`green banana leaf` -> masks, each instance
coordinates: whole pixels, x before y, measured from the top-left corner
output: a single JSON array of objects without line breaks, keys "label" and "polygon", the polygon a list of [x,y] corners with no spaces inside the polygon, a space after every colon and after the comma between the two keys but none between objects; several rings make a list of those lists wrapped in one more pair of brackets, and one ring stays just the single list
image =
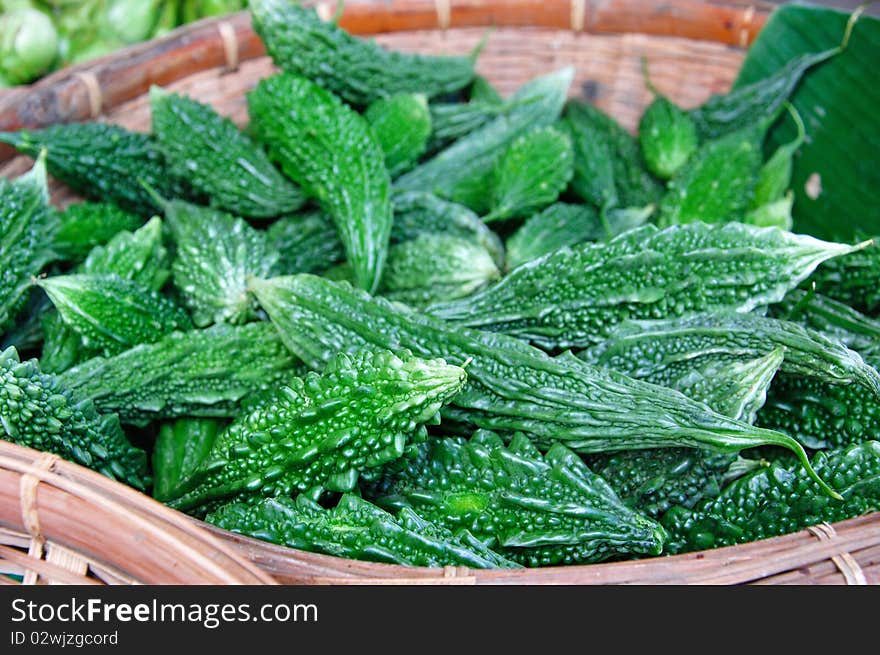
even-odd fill
[{"label": "green banana leaf", "polygon": [[[806,141],[795,157],[792,181],[795,197],[793,215],[795,231],[833,240],[848,240],[880,234],[880,19],[862,15],[855,24],[845,51],[808,71],[791,98],[806,126]],[[840,45],[850,13],[807,5],[788,5],[775,10],[749,51],[734,86],[741,86],[764,78],[797,55],[822,51]],[[771,154],[779,145],[791,141],[795,135],[794,123],[782,116],[768,136],[764,146]]]}]

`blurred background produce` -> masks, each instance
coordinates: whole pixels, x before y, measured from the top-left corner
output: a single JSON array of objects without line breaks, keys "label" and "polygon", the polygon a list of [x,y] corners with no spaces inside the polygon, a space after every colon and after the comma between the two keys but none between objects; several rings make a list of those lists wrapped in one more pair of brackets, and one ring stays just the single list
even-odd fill
[{"label": "blurred background produce", "polygon": [[0,88],[29,83],[53,70],[98,57],[135,43],[160,36],[180,25],[204,18],[238,11],[244,8],[245,0],[0,0]]}]

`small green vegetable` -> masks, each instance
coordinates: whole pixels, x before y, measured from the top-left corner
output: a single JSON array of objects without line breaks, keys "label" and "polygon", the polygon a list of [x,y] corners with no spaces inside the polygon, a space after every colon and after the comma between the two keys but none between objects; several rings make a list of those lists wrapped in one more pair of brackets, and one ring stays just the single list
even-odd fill
[{"label": "small green vegetable", "polygon": [[174,507],[187,510],[208,509],[219,500],[240,498],[243,494],[277,496],[323,488],[333,491],[352,491],[362,470],[375,468],[400,458],[410,444],[425,439],[422,424],[430,420],[462,387],[466,378],[464,370],[438,359],[424,360],[412,357],[401,358],[389,352],[365,350],[353,356],[341,354],[330,362],[320,376],[313,372],[302,378],[291,378],[271,402],[238,419],[218,437],[210,454],[185,484],[183,492],[169,504]]},{"label": "small green vegetable", "polygon": [[97,413],[93,404],[58,377],[41,372],[37,360],[20,361],[17,351],[12,347],[0,353],[0,436],[9,441],[42,451],[51,452],[142,490],[149,484],[145,453],[128,442],[115,415],[102,415]]},{"label": "small green vegetable", "polygon": [[295,360],[284,347],[272,326],[265,323],[253,323],[243,326],[216,325],[206,329],[172,333],[156,343],[139,345],[110,358],[95,357],[65,372],[61,377],[62,382],[84,397],[92,399],[100,411],[118,413],[124,423],[142,424],[152,420],[185,416],[232,417],[237,415],[244,399],[272,388],[296,374]]},{"label": "small green vegetable", "polygon": [[473,80],[474,57],[444,57],[419,55],[385,50],[371,41],[355,38],[331,22],[323,22],[314,10],[286,0],[250,0],[249,5],[254,28],[276,65],[286,71],[304,76],[353,105],[365,106],[380,98],[402,93],[423,93],[429,98],[463,89]]},{"label": "small green vegetable", "polygon": [[676,507],[667,512],[661,522],[670,531],[669,553],[718,547],[757,540],[793,532],[821,522],[832,522],[857,516],[880,508],[880,442],[867,441],[844,449],[816,455],[813,466],[841,492],[844,502],[831,500],[807,477],[776,465],[761,469],[744,476],[724,489],[718,498],[701,503],[691,510]]},{"label": "small green vegetable", "polygon": [[649,83],[649,87],[655,94],[654,99],[641,116],[638,133],[639,142],[646,166],[653,174],[662,179],[669,179],[683,166],[697,149],[699,140],[696,127],[691,117],[666,97],[656,91]]},{"label": "small green vegetable", "polygon": [[572,153],[571,140],[565,133],[550,127],[536,129],[519,137],[512,142],[495,164],[492,177],[492,201],[491,212],[483,219],[487,222],[527,216],[554,202],[567,185],[572,175]]},{"label": "small green vegetable", "polygon": [[260,81],[248,95],[248,105],[255,129],[288,176],[298,182],[309,195],[314,196],[335,222],[358,285],[368,291],[377,290],[386,257],[392,219],[389,176],[384,163],[384,155],[366,121],[337,97],[308,80],[289,74],[280,74]]},{"label": "small green vegetable", "polygon": [[428,522],[411,510],[405,509],[395,516],[356,496],[346,493],[332,509],[325,509],[304,495],[299,496],[294,500],[287,498],[272,498],[242,503],[228,503],[207,516],[207,521],[223,528],[291,547],[343,557],[410,566],[466,566],[474,568],[502,568],[518,566],[491,550],[464,530],[454,534],[450,531]]},{"label": "small green vegetable", "polygon": [[471,240],[445,234],[422,234],[412,240],[391,246],[382,284],[382,295],[415,307],[422,307],[437,302],[465,297],[498,279],[501,275],[490,253],[479,244]]},{"label": "small green vegetable", "polygon": [[390,176],[394,178],[412,168],[426,149],[429,138],[432,132],[431,117],[425,96],[414,94],[400,94],[377,100],[370,105],[364,113],[364,117],[373,129],[377,140],[385,155],[385,162]]},{"label": "small green vegetable", "polygon": [[0,14],[0,77],[10,85],[26,84],[48,71],[58,57],[59,40],[57,31],[51,19],[43,12],[35,8],[23,7]]},{"label": "small green vegetable", "polygon": [[297,210],[303,205],[304,199],[300,190],[274,167],[262,148],[239,130],[232,121],[217,114],[210,106],[181,95],[167,92],[154,85],[149,93],[153,134],[165,156],[172,174],[187,180],[196,190],[209,198],[212,205],[236,215],[257,218],[274,217]]},{"label": "small green vegetable", "polygon": [[521,434],[515,435],[507,448],[496,434],[478,431],[469,441],[453,437],[430,440],[423,455],[402,471],[388,478],[370,492],[383,507],[410,508],[420,515],[451,530],[466,529],[482,542],[503,555],[528,566],[598,562],[610,558],[636,554],[660,554],[665,536],[657,524],[627,508],[602,478],[594,474],[574,453],[557,444],[544,456]]}]

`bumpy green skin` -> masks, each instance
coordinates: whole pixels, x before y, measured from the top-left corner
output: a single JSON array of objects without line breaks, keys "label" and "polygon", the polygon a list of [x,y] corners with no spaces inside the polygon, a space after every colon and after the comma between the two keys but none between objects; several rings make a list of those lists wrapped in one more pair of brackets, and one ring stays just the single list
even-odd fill
[{"label": "bumpy green skin", "polygon": [[67,326],[79,333],[86,348],[99,350],[110,357],[136,345],[155,342],[173,331],[191,328],[192,324],[186,312],[171,299],[135,282],[113,275],[72,274],[41,279],[36,282],[48,295]]},{"label": "bumpy green skin", "polygon": [[690,111],[690,115],[697,127],[701,140],[706,141],[718,138],[756,123],[768,121],[778,114],[803,75],[807,70],[838,53],[838,48],[818,53],[802,55],[793,59],[767,78],[746,86],[740,87],[725,95],[715,95],[701,106]]},{"label": "bumpy green skin", "polygon": [[554,202],[571,180],[573,155],[571,141],[567,134],[552,127],[534,129],[515,139],[496,162],[493,173],[491,212],[484,218],[486,222],[528,216]]},{"label": "bumpy green skin", "polygon": [[52,258],[52,251],[48,248],[58,220],[49,209],[49,200],[46,182],[46,171],[44,162],[41,158],[30,172],[14,181],[0,178],[0,336],[10,327],[27,302],[31,280]]},{"label": "bumpy green skin", "polygon": [[811,286],[814,282],[816,291],[872,316],[880,316],[880,237],[876,237],[870,246],[835,260],[828,261],[818,268],[808,282]]},{"label": "bumpy green skin", "polygon": [[751,206],[755,187],[762,166],[762,152],[761,147],[764,131],[763,127],[751,126],[716,140],[705,143],[692,157],[668,182],[668,190],[659,204],[658,225],[663,226],[701,221],[708,223],[740,221]]},{"label": "bumpy green skin", "polygon": [[71,205],[58,215],[60,224],[55,234],[52,244],[53,251],[65,261],[78,262],[85,258],[94,247],[105,244],[121,231],[134,231],[143,223],[142,218],[135,214],[125,211],[110,203],[83,202]]},{"label": "bumpy green skin", "polygon": [[395,181],[395,188],[404,191],[425,191],[466,206],[483,215],[490,210],[492,175],[497,160],[514,140],[533,129],[548,126],[555,122],[561,113],[567,90],[573,76],[573,69],[566,68],[552,74],[537,78],[521,87],[510,100],[511,109],[464,137]]},{"label": "bumpy green skin", "polygon": [[312,368],[319,369],[335,352],[350,352],[365,345],[383,348],[406,348],[423,357],[442,356],[452,363],[467,363],[468,383],[443,414],[463,424],[506,432],[523,431],[545,446],[559,440],[580,453],[657,447],[688,446],[731,452],[765,443],[783,445],[805,456],[797,442],[782,434],[757,430],[746,424],[722,416],[674,391],[633,379],[605,369],[586,364],[571,355],[552,357],[520,341],[503,335],[460,328],[414,312],[401,305],[371,297],[343,283],[335,283],[309,274],[254,282],[253,287],[261,305],[276,326],[286,345]]},{"label": "bumpy green skin", "polygon": [[608,236],[597,211],[590,206],[557,202],[527,219],[506,241],[507,261],[507,269],[513,269],[522,264],[564,247],[588,241],[596,241]]},{"label": "bumpy green skin", "polygon": [[711,225],[698,222],[659,230],[653,224],[630,230],[607,242],[581,244],[557,250],[516,269],[496,285],[463,300],[434,306],[428,310],[432,315],[461,325],[509,334],[548,349],[582,347],[600,342],[619,323],[626,320],[655,320],[686,316],[705,311],[733,310],[743,312],[781,300],[786,292],[800,284],[822,261],[852,251],[850,246],[820,241],[812,237],[792,234],[775,228],[759,228],[738,223]]},{"label": "bumpy green skin", "polygon": [[366,106],[380,98],[401,93],[421,93],[432,97],[460,90],[470,83],[474,75],[472,57],[448,57],[419,55],[385,50],[373,42],[352,36],[332,23],[321,21],[315,10],[284,0],[250,0],[249,4],[254,28],[276,65],[285,70],[308,78],[354,105]]},{"label": "bumpy green skin", "polygon": [[132,232],[128,231],[121,231],[114,236],[104,245],[95,246],[88,254],[83,263],[75,271],[79,273],[92,274],[114,274],[124,279],[136,282],[155,291],[160,291],[170,276],[170,260],[168,250],[163,244],[163,222],[157,217],[153,217],[146,224]]},{"label": "bumpy green skin", "polygon": [[11,348],[0,353],[0,435],[3,439],[41,451],[51,452],[140,489],[145,489],[149,482],[145,453],[131,445],[126,438],[115,415],[99,415],[92,403],[55,376],[41,372],[36,359],[21,362],[15,349]]},{"label": "bumpy green skin", "polygon": [[302,494],[295,500],[281,497],[224,505],[206,517],[207,521],[225,529],[290,547],[347,558],[410,566],[466,566],[474,568],[510,568],[518,565],[491,550],[465,531],[459,535],[426,521],[410,510],[404,510],[397,517],[369,502],[351,494],[344,494],[332,509],[325,509]]},{"label": "bumpy green skin", "polygon": [[396,192],[392,198],[394,210],[394,221],[391,233],[391,243],[400,243],[415,239],[424,234],[441,233],[472,241],[480,245],[490,252],[494,260],[499,267],[503,265],[504,257],[504,247],[497,234],[487,227],[478,215],[463,205],[444,200],[427,192]]},{"label": "bumpy green skin", "polygon": [[194,205],[181,201],[169,201],[166,206],[166,218],[177,246],[173,266],[174,284],[182,293],[195,325],[200,327],[223,322],[239,324],[257,317],[255,303],[247,288],[248,275],[262,276],[269,275],[277,270],[280,253],[270,247],[266,232],[256,230],[244,220],[215,209]]},{"label": "bumpy green skin", "polygon": [[376,139],[385,155],[385,163],[391,177],[396,177],[412,168],[426,149],[429,138],[432,132],[431,116],[425,96],[417,94],[398,94],[390,97],[379,99],[371,104],[364,113],[364,117],[373,129]]},{"label": "bumpy green skin", "polygon": [[281,342],[271,325],[264,323],[253,323],[243,326],[216,325],[208,329],[174,333],[155,343],[137,346],[111,358],[94,358],[64,373],[61,380],[83,396],[93,399],[100,411],[118,413],[123,422],[137,424],[153,420],[186,416],[235,417],[243,399],[271,388],[297,374],[296,362]]},{"label": "bumpy green skin", "polygon": [[479,129],[507,110],[507,105],[474,100],[464,103],[430,103],[429,108],[432,127],[432,132],[427,148],[428,152],[435,153],[455,141]]},{"label": "bumpy green skin", "polygon": [[756,425],[786,432],[808,447],[815,448],[838,447],[862,442],[880,436],[880,402],[877,397],[858,384],[834,384],[819,379],[782,374],[774,383],[765,406],[758,414]]},{"label": "bumpy green skin", "polygon": [[809,479],[796,470],[792,471],[775,465],[754,472],[732,483],[715,499],[698,504],[694,509],[672,508],[661,520],[670,533],[668,552],[673,553],[738,544],[790,533],[823,522],[833,522],[857,516],[880,508],[880,442],[868,441],[846,448],[817,454],[813,462],[816,470],[842,494],[845,500],[841,502],[829,498]]},{"label": "bumpy green skin", "polygon": [[279,161],[286,174],[301,185],[308,194],[316,199],[335,222],[359,287],[371,292],[377,290],[386,256],[393,215],[390,199],[390,180],[383,153],[366,121],[337,97],[310,81],[290,74],[280,74],[260,81],[255,89],[248,94],[248,104],[253,126],[275,160]]},{"label": "bumpy green skin", "polygon": [[574,150],[574,173],[571,185],[571,190],[584,200],[599,208],[616,206],[629,207],[640,207],[659,202],[663,187],[650,174],[644,165],[638,142],[612,118],[591,105],[573,100],[566,105],[564,125],[571,137]]},{"label": "bumpy green skin", "polygon": [[769,307],[771,315],[788,320],[797,322],[823,333],[843,343],[848,347],[860,353],[865,359],[874,364],[880,361],[880,321],[865,315],[845,304],[820,294],[796,289],[789,292],[781,302]]},{"label": "bumpy green skin", "polygon": [[808,327],[793,322],[747,313],[727,313],[698,314],[689,318],[664,321],[623,324],[604,342],[579,354],[583,359],[597,365],[609,367],[631,376],[666,385],[673,385],[692,371],[714,362],[744,361],[759,357],[776,348],[782,348],[785,354],[781,371],[792,375],[812,378],[833,384],[859,386],[862,392],[880,399],[880,374],[857,353],[836,340]]},{"label": "bumpy green skin", "polygon": [[465,297],[499,279],[501,275],[490,253],[479,244],[467,239],[445,234],[423,234],[410,241],[394,245],[390,248],[388,262],[382,281],[382,295],[415,307],[422,307],[435,303]]},{"label": "bumpy green skin", "polygon": [[835,339],[797,323],[746,313],[715,313],[697,315],[686,319],[622,325],[606,342],[579,354],[586,360],[598,365],[607,366],[631,376],[669,385],[686,376],[693,370],[714,363],[750,360],[764,355],[771,349],[782,348],[785,354],[781,369],[786,374],[810,378],[837,385],[854,385],[869,398],[880,398],[880,374],[857,353]]},{"label": "bumpy green skin", "polygon": [[182,418],[161,424],[152,452],[153,495],[157,500],[165,501],[175,497],[180,493],[181,484],[194,473],[210,453],[217,437],[227,424],[225,420],[206,418]]},{"label": "bumpy green skin", "polygon": [[690,116],[664,96],[658,94],[641,116],[638,133],[639,141],[645,164],[652,173],[661,179],[669,179],[683,166],[697,149],[699,140],[695,124]]},{"label": "bumpy green skin", "polygon": [[256,494],[268,497],[308,491],[316,487],[336,491],[352,491],[362,470],[379,467],[403,456],[407,447],[425,437],[421,424],[433,419],[437,413],[463,386],[466,378],[464,370],[440,360],[424,360],[413,357],[400,358],[388,351],[365,350],[353,356],[341,354],[330,362],[321,375],[311,372],[304,378],[291,378],[273,401],[238,419],[218,437],[209,456],[185,484],[185,492],[169,503],[175,508],[198,512],[221,500]]},{"label": "bumpy green skin", "polygon": [[270,218],[297,210],[305,203],[302,192],[274,167],[263,149],[244,133],[230,120],[217,114],[210,106],[181,95],[166,92],[154,85],[150,90],[150,99],[153,134],[163,153],[172,174],[188,181],[194,189],[208,197],[213,206],[236,215],[254,218]]},{"label": "bumpy green skin", "polygon": [[55,125],[42,129],[0,133],[0,143],[6,143],[24,154],[36,157],[42,149],[46,148],[48,170],[55,177],[91,198],[114,203],[137,214],[150,215],[160,209],[144,184],[165,198],[191,196],[192,192],[182,181],[170,174],[165,159],[157,145],[149,135],[129,131],[117,125],[102,123],[71,123]]},{"label": "bumpy green skin", "polygon": [[[632,451],[589,457],[587,462],[596,473],[604,478],[627,505],[653,518],[658,517],[674,505],[692,507],[699,499],[717,496],[730,475],[730,470],[736,461],[739,474],[760,463],[742,459],[734,453],[713,453],[701,450],[670,448]],[[770,383],[782,362],[783,350],[777,349],[766,356],[748,362],[713,365],[692,369],[691,373],[677,380],[674,387],[689,397],[704,402],[713,409],[731,417],[752,423],[758,410],[764,405]]]},{"label": "bumpy green skin", "polygon": [[312,273],[322,271],[333,265],[345,260],[344,248],[331,218],[318,209],[304,213],[283,217],[272,223],[266,231],[269,250],[278,254],[277,270],[281,274]]},{"label": "bumpy green skin", "polygon": [[589,563],[639,554],[657,555],[661,552],[665,535],[657,524],[626,507],[602,478],[592,472],[575,454],[558,444],[543,457],[525,436],[516,435],[508,448],[493,433],[479,432],[469,440],[452,437],[430,440],[424,454],[402,471],[383,480],[370,493],[379,505],[391,508],[410,508],[423,518],[452,530],[467,529],[479,540],[513,560],[529,566]]}]

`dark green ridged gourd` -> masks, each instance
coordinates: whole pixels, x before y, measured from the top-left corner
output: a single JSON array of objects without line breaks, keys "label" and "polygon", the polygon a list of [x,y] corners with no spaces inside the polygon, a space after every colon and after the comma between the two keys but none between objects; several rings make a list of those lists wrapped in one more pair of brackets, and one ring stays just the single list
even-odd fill
[{"label": "dark green ridged gourd", "polygon": [[466,529],[491,548],[512,559],[528,566],[587,563],[640,554],[656,555],[661,552],[665,535],[657,524],[626,507],[602,478],[595,474],[573,453],[558,444],[543,456],[524,435],[516,435],[506,448],[499,436],[480,431],[469,440],[452,437],[430,439],[420,457],[402,471],[389,476],[368,492],[380,505],[394,509],[409,508],[421,516],[451,530]]},{"label": "dark green ridged gourd", "polygon": [[153,420],[187,416],[234,417],[239,413],[242,402],[249,396],[264,392],[297,374],[297,363],[284,346],[272,327],[266,323],[253,323],[242,326],[217,325],[206,329],[172,333],[156,343],[140,345],[109,358],[97,357],[88,360],[65,372],[61,377],[62,382],[84,397],[92,399],[101,412],[117,412],[124,423],[143,424]]},{"label": "dark green ridged gourd", "polygon": [[273,166],[264,150],[230,120],[217,114],[212,107],[185,96],[165,91],[154,85],[149,92],[153,135],[166,158],[168,167],[173,175],[187,180],[194,189],[208,197],[212,205],[229,213],[258,219],[276,217],[299,209],[304,203],[303,193]]},{"label": "dark green ridged gourd", "polygon": [[150,484],[145,452],[130,444],[120,426],[118,418],[112,414],[100,415],[88,397],[76,391],[58,377],[41,372],[36,359],[21,361],[14,347],[0,353],[0,437],[8,441],[42,451],[53,453],[142,490]]},{"label": "dark green ridged gourd", "polygon": [[467,364],[468,383],[443,413],[447,418],[472,426],[503,431],[523,431],[545,448],[558,441],[581,453],[678,446],[701,447],[730,453],[761,444],[777,444],[795,451],[803,461],[807,458],[799,444],[784,434],[763,431],[722,416],[672,390],[652,385],[585,363],[570,355],[552,357],[515,339],[502,335],[456,327],[378,298],[372,298],[346,284],[335,283],[309,274],[253,282],[254,292],[288,347],[310,367],[320,369],[333,353],[351,351],[364,345],[393,349],[406,348],[423,357],[443,357],[454,363]]},{"label": "dark green ridged gourd", "polygon": [[111,203],[83,202],[70,205],[59,213],[59,225],[52,242],[52,250],[64,261],[78,262],[85,258],[95,246],[106,244],[117,234],[123,231],[133,232],[144,222],[140,216],[123,210]]},{"label": "dark green ridged gourd", "polygon": [[431,523],[406,508],[395,516],[355,495],[345,493],[334,507],[327,510],[302,494],[295,499],[281,497],[227,504],[208,515],[205,520],[222,528],[290,547],[347,558],[409,566],[465,566],[473,568],[510,568],[518,565],[491,550],[466,531],[455,533]]},{"label": "dark green ridged gourd", "polygon": [[225,499],[235,499],[248,495],[281,496],[323,488],[332,491],[352,491],[363,470],[374,469],[402,457],[409,446],[425,438],[423,423],[433,420],[439,410],[462,388],[466,378],[464,370],[439,359],[425,360],[408,356],[401,358],[388,351],[364,350],[354,355],[340,354],[331,361],[320,376],[312,371],[303,378],[287,379],[273,399],[234,421],[216,440],[209,456],[184,484],[181,494],[169,503],[180,510],[201,511]]},{"label": "dark green ridged gourd", "polygon": [[390,199],[390,180],[383,153],[366,121],[337,97],[309,80],[286,73],[261,80],[247,98],[253,128],[289,177],[299,183],[306,193],[317,201],[335,223],[358,285],[368,291],[377,290],[385,260],[393,217]]},{"label": "dark green ridged gourd", "polygon": [[286,0],[249,0],[249,7],[254,28],[276,65],[284,70],[307,77],[353,105],[366,106],[378,99],[399,93],[421,93],[432,97],[460,90],[468,85],[474,77],[474,57],[429,56],[385,50],[373,42],[352,36],[332,22],[322,21],[315,10]]},{"label": "dark green ridged gourd", "polygon": [[40,158],[29,173],[11,182],[4,178],[0,179],[0,337],[11,326],[28,301],[28,291],[32,280],[53,257],[50,247],[57,220],[54,214],[50,212],[44,159]]},{"label": "dark green ridged gourd", "polygon": [[11,145],[23,154],[35,157],[45,148],[47,168],[52,175],[90,198],[114,203],[127,210],[147,216],[160,209],[148,187],[163,197],[192,197],[193,193],[186,183],[172,175],[156,142],[149,135],[131,131],[114,124],[93,122],[58,124],[46,128],[13,132],[0,132],[0,143]]},{"label": "dark green ridged gourd", "polygon": [[880,441],[868,441],[849,447],[817,454],[813,461],[816,471],[842,494],[844,501],[832,500],[799,470],[789,470],[775,464],[751,473],[733,482],[716,498],[699,504],[692,509],[676,507],[665,514],[661,522],[671,532],[667,552],[673,553],[739,544],[789,533],[823,522],[835,522],[877,510],[880,506]]},{"label": "dark green ridged gourd", "polygon": [[464,300],[432,306],[428,312],[439,318],[464,326],[506,333],[548,349],[587,347],[602,340],[621,321],[639,319],[665,319],[712,310],[746,311],[780,300],[825,260],[852,252],[852,246],[827,242],[773,228],[759,228],[738,223],[711,225],[698,222],[659,230],[653,224],[630,230],[607,242],[581,244],[557,250],[516,269],[497,284]]}]

